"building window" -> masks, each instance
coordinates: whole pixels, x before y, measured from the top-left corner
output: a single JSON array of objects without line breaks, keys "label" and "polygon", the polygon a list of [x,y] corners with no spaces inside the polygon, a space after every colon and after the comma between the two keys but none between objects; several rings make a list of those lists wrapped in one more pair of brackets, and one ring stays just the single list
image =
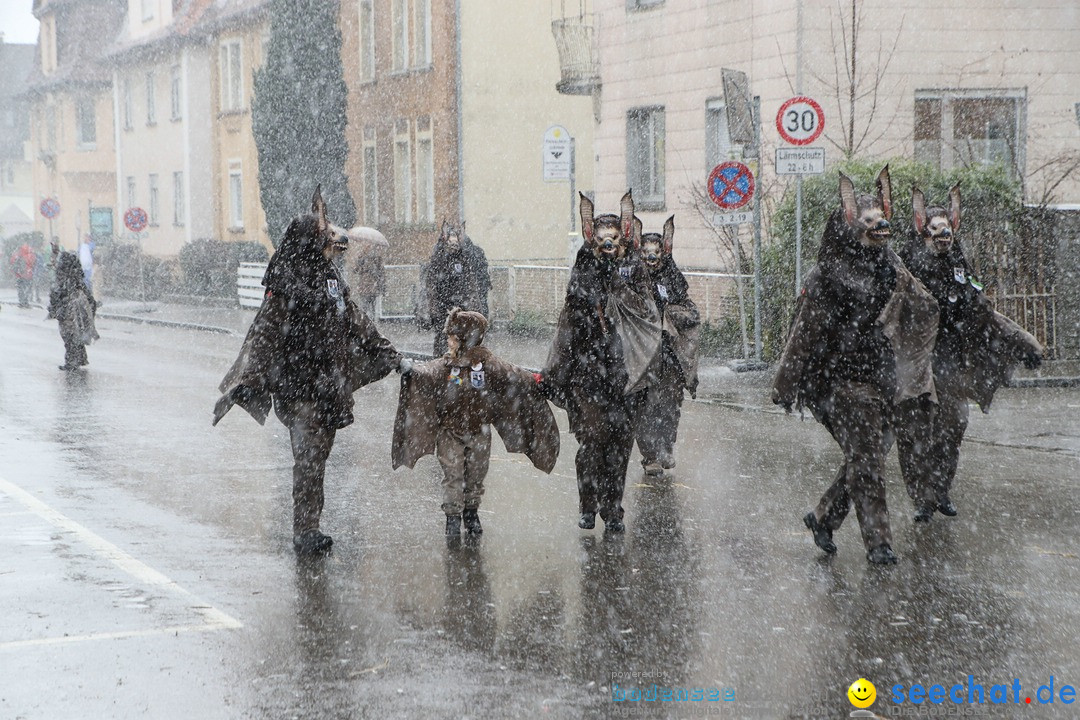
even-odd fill
[{"label": "building window", "polygon": [[627,183],[634,193],[635,202],[642,210],[663,210],[665,206],[665,120],[664,107],[633,108],[627,113],[626,134],[626,167]]},{"label": "building window", "polygon": [[417,219],[421,222],[435,223],[435,207],[434,166],[432,136],[430,124],[430,119],[423,119],[418,123],[416,145],[417,208]]},{"label": "building window", "polygon": [[158,174],[150,174],[148,180],[149,207],[148,208],[148,220],[150,225],[154,226],[158,225],[159,198],[158,187]]},{"label": "building window", "polygon": [[244,228],[243,213],[243,186],[241,161],[237,159],[229,161],[228,167],[230,211],[230,229],[240,229]]},{"label": "building window", "polygon": [[129,130],[133,128],[134,106],[133,93],[130,80],[126,76],[122,81],[123,107],[123,128]]},{"label": "building window", "polygon": [[155,7],[157,0],[141,0],[142,16],[142,21],[147,21],[153,19],[155,14]]},{"label": "building window", "polygon": [[392,58],[393,62],[392,67],[393,71],[400,72],[407,69],[408,49],[408,25],[407,0],[392,0],[392,43],[393,49]]},{"label": "building window", "polygon": [[363,158],[363,202],[364,222],[368,225],[373,227],[378,225],[379,221],[378,204],[378,180],[377,157],[376,132],[374,127],[367,127],[364,131]]},{"label": "building window", "polygon": [[988,166],[1003,165],[1013,177],[1024,164],[1026,94],[1023,90],[1011,91],[984,91],[956,90],[952,91],[916,91],[914,107],[914,141],[915,159],[941,169],[978,165]]},{"label": "building window", "polygon": [[137,207],[136,200],[136,189],[135,178],[132,176],[128,176],[126,184],[127,206],[128,209]]},{"label": "building window", "polygon": [[412,194],[411,153],[408,121],[399,121],[395,127],[394,150],[394,196],[395,220],[400,223],[407,223],[412,221]]},{"label": "building window", "polygon": [[359,60],[360,80],[364,82],[375,81],[375,45],[373,0],[359,0]]},{"label": "building window", "polygon": [[181,69],[179,65],[173,65],[170,71],[170,116],[172,120],[179,120],[182,116],[182,80]]},{"label": "building window", "polygon": [[77,143],[82,149],[93,149],[96,145],[96,110],[93,98],[80,98],[76,102]]},{"label": "building window", "polygon": [[146,75],[146,121],[147,125],[152,125],[156,123],[155,80],[155,76],[153,72],[148,72]]},{"label": "building window", "polygon": [[173,198],[174,216],[173,223],[176,227],[185,225],[185,217],[186,213],[185,200],[185,190],[184,185],[183,172],[173,172]]},{"label": "building window", "polygon": [[242,62],[241,57],[242,45],[240,40],[233,40],[221,45],[220,54],[221,104],[223,111],[237,111],[243,109],[242,96]]},{"label": "building window", "polygon": [[742,147],[731,143],[727,120],[726,107],[721,99],[711,99],[706,102],[706,172],[710,171],[720,163],[742,157]]},{"label": "building window", "polygon": [[424,68],[429,67],[432,61],[431,52],[431,7],[430,0],[413,0],[415,31],[414,56],[413,63],[415,67]]}]

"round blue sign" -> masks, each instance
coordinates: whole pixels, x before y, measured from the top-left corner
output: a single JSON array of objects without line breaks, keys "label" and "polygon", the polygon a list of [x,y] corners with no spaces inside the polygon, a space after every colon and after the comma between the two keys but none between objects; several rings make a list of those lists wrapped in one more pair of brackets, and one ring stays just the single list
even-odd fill
[{"label": "round blue sign", "polygon": [[51,198],[46,198],[40,203],[39,210],[42,216],[48,219],[52,219],[58,216],[61,208],[59,202],[56,198],[50,197]]}]

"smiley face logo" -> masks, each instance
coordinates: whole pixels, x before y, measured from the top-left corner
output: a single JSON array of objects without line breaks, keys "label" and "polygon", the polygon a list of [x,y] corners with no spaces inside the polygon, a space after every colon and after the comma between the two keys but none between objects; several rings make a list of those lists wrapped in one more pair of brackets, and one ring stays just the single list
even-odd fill
[{"label": "smiley face logo", "polygon": [[860,678],[851,685],[848,690],[848,697],[853,706],[857,708],[867,708],[873,704],[876,698],[876,689],[874,685],[864,678]]}]

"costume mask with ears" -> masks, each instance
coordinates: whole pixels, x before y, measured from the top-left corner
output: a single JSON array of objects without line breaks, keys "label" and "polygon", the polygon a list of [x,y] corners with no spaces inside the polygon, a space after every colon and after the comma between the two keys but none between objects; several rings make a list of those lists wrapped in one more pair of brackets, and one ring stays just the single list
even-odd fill
[{"label": "costume mask with ears", "polygon": [[954,234],[959,230],[961,214],[961,196],[958,184],[949,190],[950,206],[948,210],[941,207],[926,208],[924,195],[918,187],[912,186],[912,198],[913,220],[916,233],[923,239],[926,249],[935,254],[944,255],[951,249],[954,239]]},{"label": "costume mask with ears", "polygon": [[665,221],[663,235],[656,233],[650,233],[640,234],[640,222],[635,218],[637,234],[640,239],[641,253],[645,264],[651,271],[659,268],[665,258],[671,256],[674,230],[674,214]]},{"label": "costume mask with ears", "polygon": [[887,164],[879,173],[876,180],[877,197],[865,194],[856,196],[854,185],[850,179],[841,172],[839,186],[841,205],[845,221],[860,244],[870,248],[883,248],[891,237],[891,227],[889,223],[892,214],[891,185]]},{"label": "costume mask with ears", "polygon": [[450,224],[444,220],[438,241],[445,241],[448,252],[455,253],[461,251],[462,239],[465,235],[465,223],[463,222],[459,228]]},{"label": "costume mask with ears", "polygon": [[614,260],[621,259],[631,245],[635,245],[634,220],[634,207],[632,193],[629,189],[620,200],[620,216],[605,214],[594,217],[594,205],[584,194],[580,193],[580,211],[582,232],[586,243],[596,257]]},{"label": "costume mask with ears", "polygon": [[317,236],[322,240],[321,252],[329,259],[335,259],[344,253],[348,246],[348,236],[345,230],[329,222],[327,215],[327,210],[325,202],[321,194],[321,184],[316,187],[312,200],[311,212],[315,216]]}]

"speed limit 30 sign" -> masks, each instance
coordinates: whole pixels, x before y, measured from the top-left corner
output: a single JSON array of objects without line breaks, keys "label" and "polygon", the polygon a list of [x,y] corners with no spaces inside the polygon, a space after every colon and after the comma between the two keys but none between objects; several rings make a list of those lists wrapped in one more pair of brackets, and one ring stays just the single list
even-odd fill
[{"label": "speed limit 30 sign", "polygon": [[776,117],[776,126],[781,138],[788,143],[800,146],[809,144],[815,141],[823,132],[825,121],[823,110],[817,102],[811,98],[804,96],[796,96],[786,101],[780,108]]}]

